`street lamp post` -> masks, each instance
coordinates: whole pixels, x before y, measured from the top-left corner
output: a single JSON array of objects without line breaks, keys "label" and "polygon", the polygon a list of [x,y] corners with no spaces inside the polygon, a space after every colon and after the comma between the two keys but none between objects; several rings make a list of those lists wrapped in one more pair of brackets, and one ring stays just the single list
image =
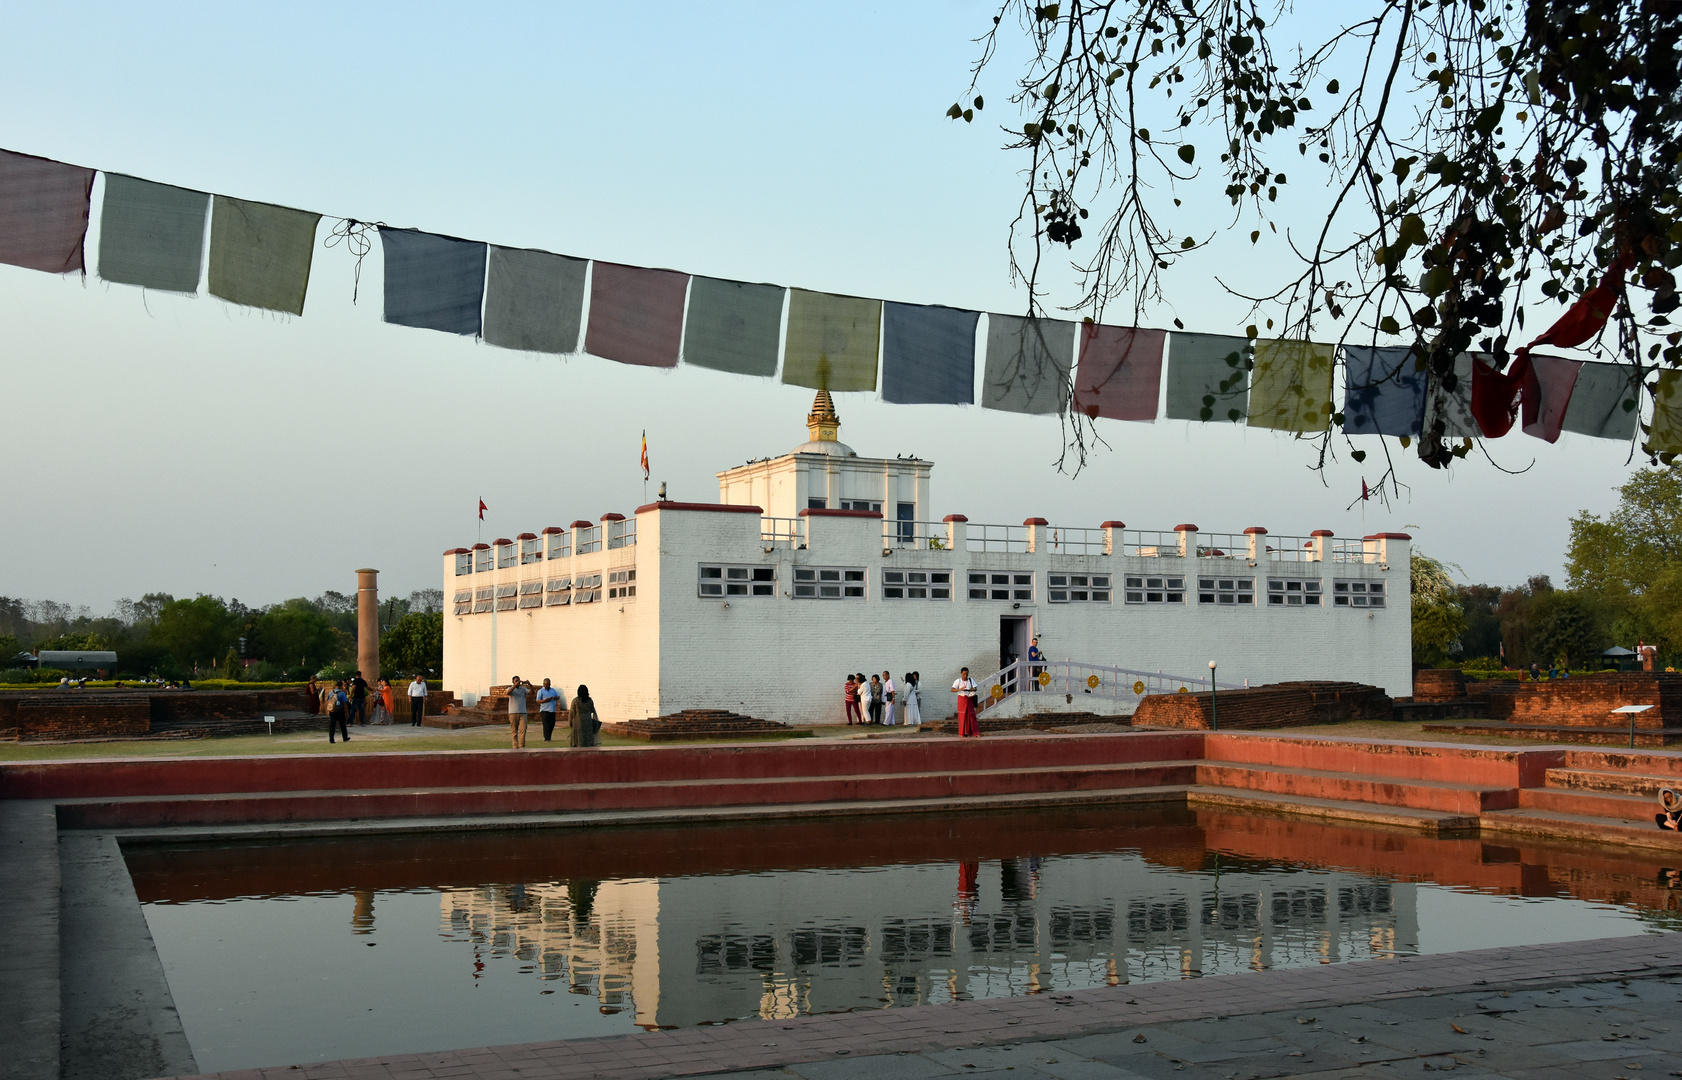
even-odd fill
[{"label": "street lamp post", "polygon": [[1217,698],[1218,692],[1215,681],[1216,661],[1210,659],[1208,666],[1210,671],[1211,693],[1211,729],[1218,731],[1218,703]]}]

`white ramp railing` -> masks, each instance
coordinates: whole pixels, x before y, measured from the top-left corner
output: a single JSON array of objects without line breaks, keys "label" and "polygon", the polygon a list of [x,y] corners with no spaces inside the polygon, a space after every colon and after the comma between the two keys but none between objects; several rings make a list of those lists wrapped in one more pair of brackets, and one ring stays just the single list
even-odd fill
[{"label": "white ramp railing", "polygon": [[[1109,700],[1136,701],[1149,694],[1208,691],[1212,686],[1208,674],[1186,676],[1065,660],[1017,661],[977,680],[981,712],[1017,695],[1038,693],[1083,696]],[[1247,680],[1238,684],[1214,681],[1213,686],[1220,689],[1240,689],[1249,686]]]}]

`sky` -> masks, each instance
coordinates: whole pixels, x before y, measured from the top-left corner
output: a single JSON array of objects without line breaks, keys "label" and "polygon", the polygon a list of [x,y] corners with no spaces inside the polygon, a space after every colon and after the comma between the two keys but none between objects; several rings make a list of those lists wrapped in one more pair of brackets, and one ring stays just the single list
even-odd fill
[{"label": "sky", "polygon": [[[14,5],[0,38],[0,147],[203,190],[568,255],[887,299],[1019,313],[1027,298],[1009,279],[1005,232],[1018,202],[1018,162],[1002,150],[1010,58],[980,84],[989,107],[969,126],[943,116],[965,89],[989,9],[952,0],[892,5],[733,3],[700,4]],[[630,510],[644,502],[639,435],[647,430],[653,479],[675,500],[716,501],[717,471],[803,443],[811,390],[696,368],[644,370],[585,355],[551,358],[381,322],[379,247],[364,261],[356,300],[354,258],[319,244],[303,316],[290,317],[189,297],[0,265],[0,459],[7,467],[0,517],[0,594],[108,609],[115,598],[151,592],[222,594],[253,605],[354,587],[357,567],[378,568],[386,595],[441,585],[441,551],[478,538],[477,501],[486,501],[485,540]],[[1010,524],[1035,516],[1072,528],[1117,519],[1148,530],[1189,522],[1219,533],[1261,524],[1276,533],[1404,531],[1471,580],[1511,585],[1543,572],[1559,581],[1572,515],[1607,512],[1633,468],[1628,446],[1566,434],[1553,446],[1516,432],[1489,446],[1504,471],[1478,457],[1437,473],[1389,441],[1404,488],[1392,506],[1350,504],[1382,470],[1377,437],[1356,440],[1371,456],[1315,472],[1316,444],[1227,424],[1098,422],[1107,446],[1078,477],[1058,472],[1060,422],[968,407],[887,405],[871,393],[836,394],[843,440],[868,457],[911,453],[934,462],[931,515]],[[1192,186],[1183,222],[1213,243],[1172,273],[1145,324],[1242,334],[1247,308],[1221,288],[1261,281],[1273,265],[1222,201]],[[1282,212],[1308,221],[1323,198],[1324,178],[1296,175]],[[1073,299],[1067,273],[1053,276],[1053,303]]]}]

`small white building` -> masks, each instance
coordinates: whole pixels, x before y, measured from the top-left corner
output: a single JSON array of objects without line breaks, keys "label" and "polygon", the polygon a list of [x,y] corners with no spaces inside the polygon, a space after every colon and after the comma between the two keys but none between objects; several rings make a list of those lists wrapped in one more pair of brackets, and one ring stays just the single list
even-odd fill
[{"label": "small white building", "polygon": [[947,688],[964,665],[983,683],[1006,665],[1024,660],[1035,636],[1046,659],[1094,666],[1050,665],[1063,689],[1080,692],[1072,707],[1101,712],[1130,711],[1136,695],[1195,683],[1216,660],[1222,685],[1331,678],[1379,685],[1392,695],[1412,694],[1408,535],[1393,532],[1340,540],[1326,530],[1284,537],[1258,527],[1213,534],[1188,523],[1159,531],[1135,530],[1114,519],[1093,527],[1056,527],[1037,517],[1018,525],[988,525],[930,512],[930,463],[916,458],[866,459],[838,441],[839,423],[828,394],[820,391],[808,420],[810,440],[786,454],[719,472],[720,503],[654,502],[628,516],[612,514],[444,552],[444,686],[462,697],[521,679],[551,679],[568,693],[586,683],[607,722],[698,708],[718,708],[798,724],[842,722],[842,686],[848,672],[921,672],[925,718],[944,718],[953,710]]}]

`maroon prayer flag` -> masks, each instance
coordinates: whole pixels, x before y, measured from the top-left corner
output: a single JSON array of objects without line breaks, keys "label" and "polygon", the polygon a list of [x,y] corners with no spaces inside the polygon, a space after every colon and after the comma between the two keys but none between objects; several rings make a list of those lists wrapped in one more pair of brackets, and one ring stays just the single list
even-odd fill
[{"label": "maroon prayer flag", "polygon": [[684,307],[689,275],[675,271],[643,268],[600,262],[593,263],[591,297],[584,351],[604,358],[632,365],[668,368],[677,366],[683,326]]},{"label": "maroon prayer flag", "polygon": [[84,242],[90,216],[91,189],[96,171],[38,157],[0,150],[0,261],[53,274],[85,270]]}]

